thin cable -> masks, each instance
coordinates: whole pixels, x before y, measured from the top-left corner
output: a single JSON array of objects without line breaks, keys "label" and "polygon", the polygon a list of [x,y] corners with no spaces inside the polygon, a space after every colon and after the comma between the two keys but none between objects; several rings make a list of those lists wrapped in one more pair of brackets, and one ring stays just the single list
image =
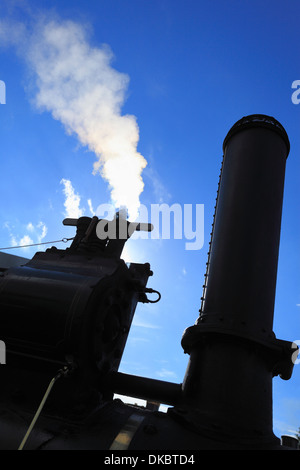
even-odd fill
[{"label": "thin cable", "polygon": [[55,383],[64,373],[63,371],[59,371],[59,373],[54,377],[52,379],[49,384],[47,389],[41,402],[28,429],[18,449],[19,450],[23,450],[25,444],[40,414],[49,395],[51,391],[53,386]]},{"label": "thin cable", "polygon": [[2,250],[5,250],[17,248],[21,248],[35,246],[47,244],[63,242],[66,243],[69,241],[74,239],[74,237],[70,237],[72,238],[64,238],[60,240],[45,242],[38,243],[34,244],[22,245],[16,246],[4,247],[0,248],[0,252]]}]

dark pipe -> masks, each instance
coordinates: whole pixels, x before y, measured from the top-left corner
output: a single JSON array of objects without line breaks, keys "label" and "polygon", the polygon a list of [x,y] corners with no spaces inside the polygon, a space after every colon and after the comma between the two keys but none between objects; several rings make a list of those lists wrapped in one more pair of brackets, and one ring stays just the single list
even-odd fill
[{"label": "dark pipe", "polygon": [[110,387],[115,393],[157,402],[161,404],[176,405],[180,404],[182,398],[181,385],[173,383],[156,380],[127,374],[118,372],[112,372],[109,377]]},{"label": "dark pipe", "polygon": [[197,421],[211,423],[236,436],[245,435],[252,439],[260,435],[273,440],[272,423],[272,376],[280,372],[286,379],[291,375],[292,364],[289,357],[285,357],[285,353],[290,344],[276,339],[272,329],[285,169],[286,159],[289,152],[289,140],[284,128],[273,118],[261,115],[254,115],[243,118],[232,127],[224,141],[224,156],[218,192],[202,307],[197,323],[185,331],[182,340],[183,349],[191,355],[183,384],[183,395],[188,406],[196,410]]}]

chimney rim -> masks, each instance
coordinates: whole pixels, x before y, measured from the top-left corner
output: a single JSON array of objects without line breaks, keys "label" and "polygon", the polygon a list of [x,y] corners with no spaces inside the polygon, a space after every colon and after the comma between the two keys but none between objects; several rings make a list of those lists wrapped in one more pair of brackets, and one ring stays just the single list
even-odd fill
[{"label": "chimney rim", "polygon": [[285,143],[287,148],[287,153],[286,158],[288,157],[290,150],[290,142],[286,131],[279,121],[272,117],[267,115],[261,114],[253,114],[251,115],[245,116],[236,122],[231,128],[227,134],[224,140],[223,145],[223,152],[225,152],[225,149],[230,138],[234,136],[237,133],[243,130],[257,128],[261,127],[269,129],[274,131],[281,136]]}]

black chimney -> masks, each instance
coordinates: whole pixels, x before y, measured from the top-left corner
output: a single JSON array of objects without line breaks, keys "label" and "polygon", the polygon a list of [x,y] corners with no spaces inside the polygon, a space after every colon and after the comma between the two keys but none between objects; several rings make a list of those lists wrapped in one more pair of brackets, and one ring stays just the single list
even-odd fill
[{"label": "black chimney", "polygon": [[195,324],[184,332],[182,343],[185,352],[191,354],[183,385],[185,401],[193,412],[195,422],[238,440],[262,440],[269,442],[276,440],[272,428],[272,376],[278,375],[287,380],[292,372],[291,343],[277,340],[272,330],[283,195],[286,159],[290,148],[288,136],[280,123],[271,117],[263,115],[252,115],[243,118],[234,125],[225,138],[223,146],[224,154],[219,184],[200,315]]}]

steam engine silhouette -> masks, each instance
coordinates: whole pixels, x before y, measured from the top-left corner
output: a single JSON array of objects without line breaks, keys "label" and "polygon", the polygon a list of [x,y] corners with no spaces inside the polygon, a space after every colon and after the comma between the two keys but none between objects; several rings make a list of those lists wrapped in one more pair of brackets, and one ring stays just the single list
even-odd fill
[{"label": "steam engine silhouette", "polygon": [[[53,377],[52,388],[25,444],[24,449],[56,450],[99,449],[114,450],[281,449],[285,448],[273,433],[272,414],[272,378],[278,374],[285,380],[291,377],[293,366],[291,358],[294,350],[291,342],[277,339],[272,329],[286,158],[290,148],[289,139],[282,125],[274,118],[263,115],[252,115],[240,119],[228,132],[223,145],[223,159],[219,182],[200,314],[194,325],[187,328],[182,337],[182,348],[190,357],[185,376],[181,384],[177,384],[124,374],[118,370],[137,303],[159,300],[159,293],[146,287],[152,272],[149,264],[126,263],[120,258],[126,239],[98,239],[96,231],[98,218],[65,219],[64,224],[76,226],[76,234],[70,247],[63,251],[54,247],[38,253],[25,265],[0,270],[0,336],[6,345],[6,364],[0,368],[0,449],[18,449],[46,390]],[[112,397],[118,393],[170,405],[167,413],[127,404]],[[150,226],[138,225],[134,228],[150,230]]]}]

